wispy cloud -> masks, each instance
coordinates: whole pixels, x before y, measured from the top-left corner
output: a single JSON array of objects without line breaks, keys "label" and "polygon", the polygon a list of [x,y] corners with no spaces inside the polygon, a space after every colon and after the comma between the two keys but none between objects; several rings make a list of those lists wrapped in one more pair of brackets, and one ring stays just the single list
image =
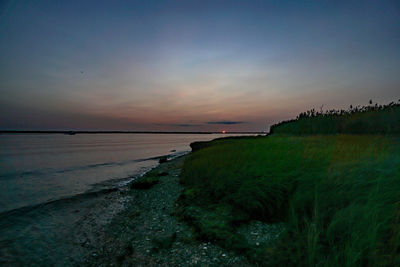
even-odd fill
[{"label": "wispy cloud", "polygon": [[169,124],[169,126],[182,127],[189,127],[202,126],[199,124],[187,124],[184,123],[180,124]]},{"label": "wispy cloud", "polygon": [[233,125],[246,123],[247,122],[237,121],[208,121],[210,122],[206,122],[206,124],[210,124],[223,125]]},{"label": "wispy cloud", "polygon": [[193,127],[202,126],[202,124],[198,124],[186,123],[181,123],[173,124],[175,123],[168,124],[156,123],[153,125],[159,126],[163,126],[180,127]]}]

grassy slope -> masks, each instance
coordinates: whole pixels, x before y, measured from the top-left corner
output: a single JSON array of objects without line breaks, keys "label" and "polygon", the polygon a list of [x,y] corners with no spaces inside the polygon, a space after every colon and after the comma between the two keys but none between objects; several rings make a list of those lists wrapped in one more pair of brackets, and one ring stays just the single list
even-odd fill
[{"label": "grassy slope", "polygon": [[[186,189],[181,199],[181,215],[195,226],[200,237],[215,240],[222,245],[247,253],[251,259],[265,265],[283,264],[336,266],[340,264],[348,266],[361,265],[377,266],[399,264],[400,232],[400,137],[366,135],[362,136],[343,135],[295,137],[295,136],[275,136],[240,139],[217,140],[211,145],[191,154],[186,160],[180,178]],[[256,247],[249,246],[242,237],[235,232],[236,225],[254,219],[269,222],[283,222],[286,230],[279,237],[278,242],[261,244]]]}]

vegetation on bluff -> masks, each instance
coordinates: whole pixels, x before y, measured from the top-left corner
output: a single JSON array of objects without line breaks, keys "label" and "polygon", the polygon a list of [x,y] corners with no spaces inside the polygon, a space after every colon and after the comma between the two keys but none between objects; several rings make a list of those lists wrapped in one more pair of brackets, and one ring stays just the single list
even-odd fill
[{"label": "vegetation on bluff", "polygon": [[371,99],[368,105],[363,107],[357,106],[356,107],[350,106],[349,110],[334,110],[320,111],[311,110],[299,114],[296,119],[281,122],[270,127],[270,133],[289,134],[336,134],[340,133],[349,134],[400,134],[400,98],[398,103],[392,102],[386,105],[373,104]]},{"label": "vegetation on bluff", "polygon": [[[253,261],[267,266],[280,264],[298,266],[339,266],[400,266],[400,137],[395,135],[323,135],[301,136],[275,134],[267,137],[250,137],[238,139],[221,139],[213,141],[194,152],[186,158],[180,177],[181,183],[185,185],[185,190],[179,201],[179,215],[193,226],[199,238],[213,240],[221,245],[245,254]],[[271,224],[282,224],[284,229],[274,240],[254,245],[249,244],[238,230],[239,226],[255,220]],[[375,117],[373,113],[386,114],[392,114],[399,111],[399,105],[392,104],[373,111],[359,111],[340,115],[351,119],[366,116]],[[394,129],[398,119],[393,114],[386,127]],[[317,121],[331,116],[319,115],[302,118]],[[288,122],[285,129],[293,128],[297,134],[298,118],[291,127]]]}]

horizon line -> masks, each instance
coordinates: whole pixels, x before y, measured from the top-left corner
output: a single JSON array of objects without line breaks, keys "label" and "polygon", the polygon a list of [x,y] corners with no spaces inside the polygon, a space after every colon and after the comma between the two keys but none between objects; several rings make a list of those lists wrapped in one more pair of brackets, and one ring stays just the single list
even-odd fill
[{"label": "horizon line", "polygon": [[224,133],[221,131],[135,131],[113,130],[109,130],[111,131],[105,130],[0,130],[0,134],[27,134],[31,133],[36,134],[34,133],[41,134],[39,133],[46,134],[67,134],[71,135],[76,134],[138,134],[142,133],[153,134],[265,134],[268,132],[262,131],[225,131]]}]

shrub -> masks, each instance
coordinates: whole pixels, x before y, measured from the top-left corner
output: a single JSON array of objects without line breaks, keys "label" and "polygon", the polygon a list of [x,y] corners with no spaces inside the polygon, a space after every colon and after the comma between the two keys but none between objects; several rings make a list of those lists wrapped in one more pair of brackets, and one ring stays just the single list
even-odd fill
[{"label": "shrub", "polygon": [[156,177],[143,177],[134,181],[130,184],[130,188],[133,189],[149,189],[159,182],[159,179]]}]

